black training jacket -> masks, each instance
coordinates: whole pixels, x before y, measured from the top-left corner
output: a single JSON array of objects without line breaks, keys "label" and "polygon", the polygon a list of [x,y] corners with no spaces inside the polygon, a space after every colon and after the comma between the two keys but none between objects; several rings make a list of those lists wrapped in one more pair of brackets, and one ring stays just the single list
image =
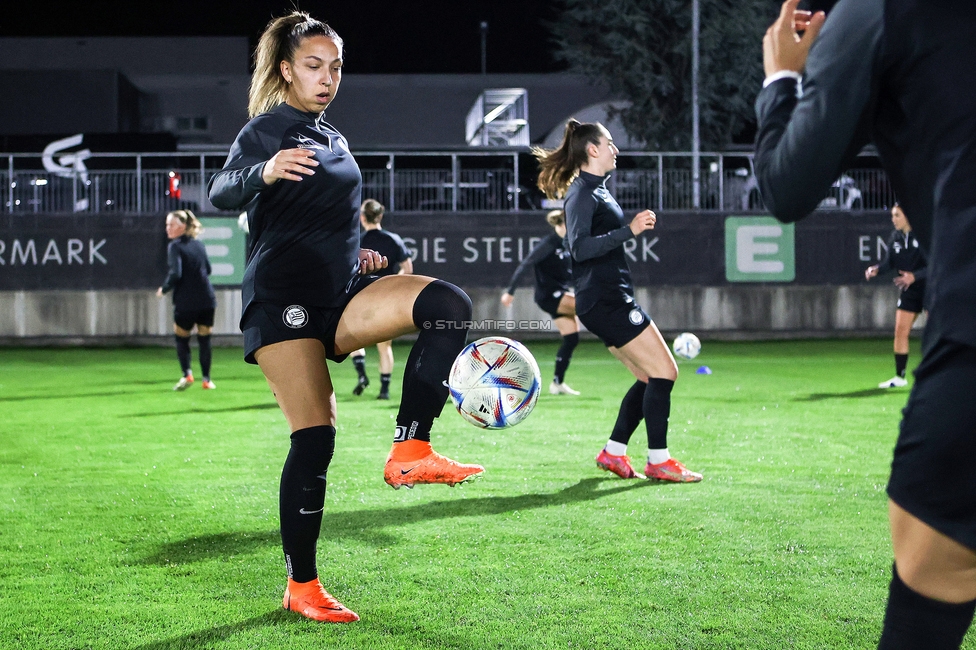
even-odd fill
[{"label": "black training jacket", "polygon": [[186,234],[172,240],[168,244],[167,256],[168,260],[168,274],[162,287],[163,293],[173,292],[173,302],[176,311],[191,311],[212,309],[216,307],[215,293],[209,278],[211,267],[204,245],[199,241]]},{"label": "black training jacket", "polygon": [[534,270],[535,280],[535,290],[534,299],[538,303],[550,298],[560,296],[572,288],[572,277],[570,253],[564,246],[563,239],[553,232],[537,244],[514,271],[507,290],[508,294],[514,294],[518,284],[530,268]]},{"label": "black training jacket", "polygon": [[926,350],[942,339],[976,347],[976,91],[976,45],[976,2],[945,0],[841,0],[831,10],[824,26],[810,51],[801,85],[789,77],[772,82],[759,93],[756,102],[758,125],[755,160],[758,181],[766,207],[780,220],[796,221],[812,211],[834,181],[866,143],[874,141],[892,187],[928,257]]},{"label": "black training jacket", "polygon": [[567,241],[572,258],[572,273],[576,289],[576,313],[586,313],[601,299],[621,298],[633,302],[634,291],[630,271],[623,248],[623,243],[634,237],[622,210],[605,186],[607,177],[601,177],[581,171],[566,192],[564,203],[567,231]]},{"label": "black training jacket", "polygon": [[[254,302],[260,302],[328,308],[344,304],[343,292],[357,273],[360,244],[359,210],[362,178],[359,168],[344,137],[323,119],[325,114],[306,113],[282,103],[274,109],[251,120],[237,136],[223,169],[209,181],[210,202],[220,209],[247,210],[249,229],[247,264],[242,284],[243,312]],[[278,150],[304,148],[311,150],[319,164],[312,175],[297,181],[281,180],[269,186],[262,179],[263,166]]]}]

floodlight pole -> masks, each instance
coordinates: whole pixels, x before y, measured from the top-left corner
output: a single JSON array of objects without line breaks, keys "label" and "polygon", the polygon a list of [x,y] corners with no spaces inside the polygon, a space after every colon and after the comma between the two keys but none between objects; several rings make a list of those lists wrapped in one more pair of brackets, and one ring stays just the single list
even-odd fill
[{"label": "floodlight pole", "polygon": [[699,0],[692,0],[692,166],[692,198],[693,208],[697,210],[701,208],[700,150],[700,142],[699,81],[699,68],[700,62],[699,51],[700,21]]},{"label": "floodlight pole", "polygon": [[487,44],[488,22],[483,20],[480,24],[481,42],[481,74],[486,76],[487,48]]}]

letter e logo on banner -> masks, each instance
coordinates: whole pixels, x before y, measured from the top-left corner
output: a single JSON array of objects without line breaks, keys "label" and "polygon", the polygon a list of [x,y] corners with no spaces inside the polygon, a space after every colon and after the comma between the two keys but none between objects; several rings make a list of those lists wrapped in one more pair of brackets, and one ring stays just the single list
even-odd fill
[{"label": "letter e logo on banner", "polygon": [[725,224],[726,277],[729,282],[789,282],[795,280],[795,241],[793,224],[783,224],[771,217],[727,217]]}]

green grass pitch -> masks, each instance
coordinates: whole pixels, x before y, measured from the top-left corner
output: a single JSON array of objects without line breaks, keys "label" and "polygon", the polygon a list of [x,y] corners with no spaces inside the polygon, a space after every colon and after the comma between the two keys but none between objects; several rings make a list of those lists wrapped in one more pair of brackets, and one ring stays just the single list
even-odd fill
[{"label": "green grass pitch", "polygon": [[[872,388],[892,374],[891,340],[880,340],[737,343],[705,341],[700,358],[684,363],[674,392],[669,441],[673,455],[706,477],[699,485],[668,485],[622,480],[595,468],[594,457],[608,437],[621,396],[633,380],[599,343],[581,343],[566,379],[582,396],[542,396],[533,414],[515,429],[485,432],[465,423],[448,404],[434,428],[434,448],[459,460],[486,465],[484,479],[456,488],[429,485],[395,492],[381,480],[400,389],[396,375],[392,402],[376,401],[375,350],[368,353],[373,386],[356,399],[352,364],[332,365],[339,407],[338,438],[318,552],[322,583],[363,619],[345,626],[318,624],[280,610],[284,571],[277,528],[277,487],[288,442],[287,426],[257,368],[244,364],[237,349],[215,350],[215,391],[172,392],[177,366],[173,349],[0,349],[0,648],[148,650],[206,649],[733,648],[873,648],[880,632],[891,562],[884,489],[905,391]],[[556,344],[530,341],[548,386]],[[641,428],[630,445],[631,456],[642,465],[646,441]],[[408,347],[396,346],[399,374]],[[704,363],[714,371],[710,377],[694,373]]]}]

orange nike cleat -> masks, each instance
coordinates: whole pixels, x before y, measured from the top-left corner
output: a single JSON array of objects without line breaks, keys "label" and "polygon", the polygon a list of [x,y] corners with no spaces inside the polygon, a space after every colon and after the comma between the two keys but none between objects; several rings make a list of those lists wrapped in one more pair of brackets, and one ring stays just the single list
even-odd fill
[{"label": "orange nike cleat", "polygon": [[283,598],[283,608],[290,611],[294,611],[306,617],[317,621],[335,623],[347,623],[359,620],[359,616],[354,612],[348,609],[326,591],[318,579],[304,583],[298,583],[289,578]]},{"label": "orange nike cleat", "polygon": [[603,448],[596,458],[596,463],[599,468],[609,471],[624,479],[639,478],[646,478],[642,475],[637,473],[633,468],[628,457],[625,455],[616,456],[609,453]]},{"label": "orange nike cleat", "polygon": [[688,470],[682,463],[673,458],[669,458],[667,461],[657,464],[648,463],[645,468],[646,478],[656,480],[682,483],[689,482],[698,482],[702,480],[702,474]]},{"label": "orange nike cleat", "polygon": [[206,390],[211,390],[216,388],[216,386],[214,382],[210,380],[203,380],[202,384],[202,388]]},{"label": "orange nike cleat", "polygon": [[482,466],[474,464],[462,464],[443,456],[432,450],[429,442],[413,440],[409,440],[394,444],[386,463],[383,479],[396,490],[403,486],[411,489],[415,484],[432,484],[439,483],[453,486],[481,475],[485,471]]}]

